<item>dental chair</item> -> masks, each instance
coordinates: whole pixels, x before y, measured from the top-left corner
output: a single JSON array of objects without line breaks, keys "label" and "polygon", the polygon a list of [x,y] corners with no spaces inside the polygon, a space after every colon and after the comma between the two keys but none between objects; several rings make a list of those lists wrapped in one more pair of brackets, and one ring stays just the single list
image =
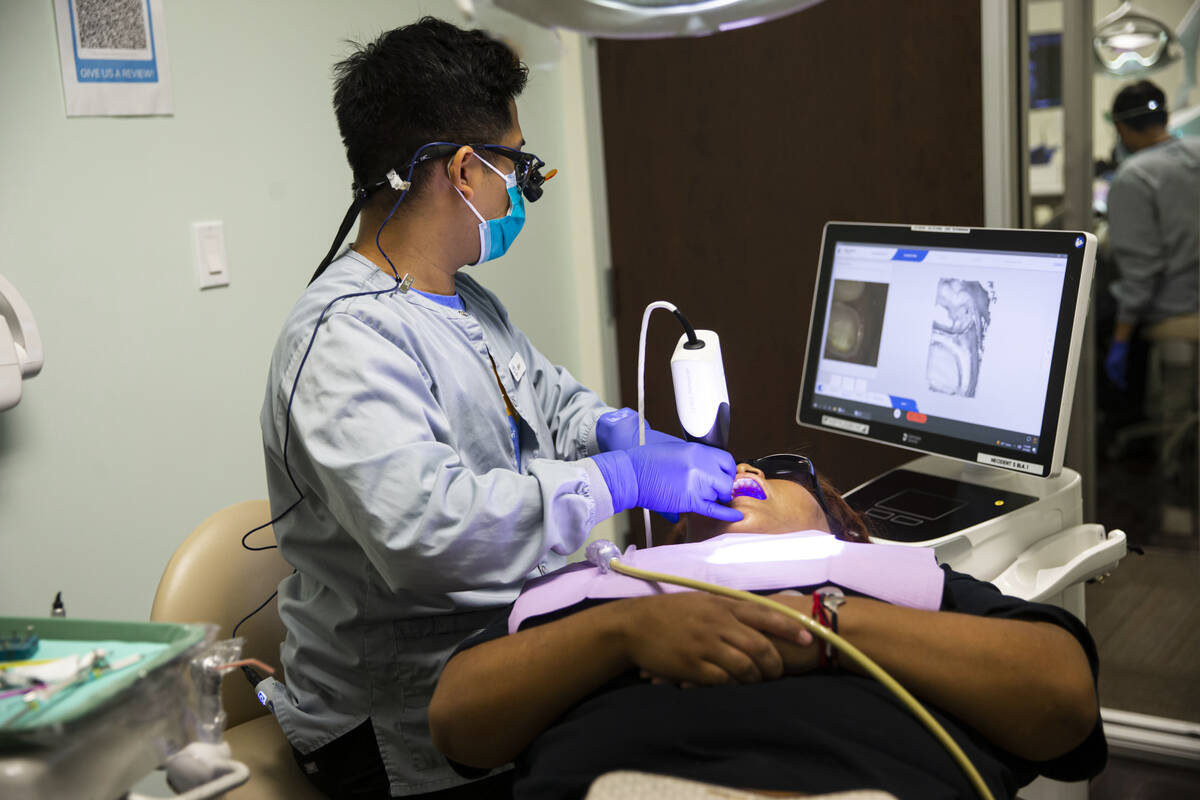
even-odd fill
[{"label": "dental chair", "polygon": [[[218,640],[230,637],[234,625],[274,592],[279,582],[293,571],[276,550],[248,551],[241,546],[242,535],[270,519],[269,505],[264,499],[240,502],[217,512],[199,524],[172,555],[160,580],[150,615],[152,621],[213,623],[219,626]],[[249,782],[225,795],[230,800],[323,800],[324,796],[305,779],[275,718],[257,700],[254,692],[238,670],[233,670],[222,681],[222,703],[227,716],[225,738],[235,759],[250,768]],[[586,795],[589,800],[757,800],[765,796],[789,798],[799,796],[784,792],[741,791],[715,785],[645,773],[618,771],[599,777]],[[272,666],[281,679],[279,649],[286,633],[278,614],[275,598],[240,627],[238,633],[245,641],[242,658],[256,658]],[[889,793],[874,790],[811,796],[809,800],[897,800]],[[276,542],[269,526],[250,537],[251,545],[264,546]]]},{"label": "dental chair", "polygon": [[[198,525],[172,555],[160,580],[150,615],[152,621],[213,623],[219,626],[218,639],[229,638],[234,626],[275,591],[279,581],[293,571],[276,550],[248,551],[241,544],[243,534],[271,519],[266,500],[243,501],[218,511]],[[284,797],[293,800],[319,800],[324,797],[304,777],[293,757],[290,746],[274,717],[258,702],[252,688],[238,670],[232,670],[222,681],[222,703],[227,716],[225,739],[235,759],[249,766],[250,781],[225,795],[232,800],[265,800]],[[243,658],[256,658],[276,668],[276,676],[282,678],[278,653],[285,634],[275,599],[239,627],[239,636],[244,638]],[[250,537],[251,545],[260,546],[275,544],[274,532],[269,526]]]}]

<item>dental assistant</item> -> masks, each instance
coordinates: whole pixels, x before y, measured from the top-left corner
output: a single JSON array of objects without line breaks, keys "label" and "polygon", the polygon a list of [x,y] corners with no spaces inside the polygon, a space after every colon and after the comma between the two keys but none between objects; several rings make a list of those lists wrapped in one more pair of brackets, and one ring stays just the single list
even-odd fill
[{"label": "dental assistant", "polygon": [[331,797],[487,797],[507,775],[468,785],[432,746],[426,708],[444,663],[459,643],[504,612],[526,579],[559,568],[598,522],[636,505],[663,512],[697,512],[736,521],[742,514],[727,507],[736,466],[728,453],[660,434],[636,447],[636,413],[612,408],[537,350],[513,323],[497,297],[459,269],[502,257],[525,223],[524,199],[541,197],[540,159],[526,152],[515,104],[528,75],[510,48],[482,33],[426,18],[384,34],[336,66],[334,108],[354,177],[358,235],[351,248],[323,267],[288,316],[274,350],[261,419],[274,528],[281,554],[297,570],[279,586],[279,612],[288,632],[282,648],[285,681],[269,684],[268,697],[307,777]]}]

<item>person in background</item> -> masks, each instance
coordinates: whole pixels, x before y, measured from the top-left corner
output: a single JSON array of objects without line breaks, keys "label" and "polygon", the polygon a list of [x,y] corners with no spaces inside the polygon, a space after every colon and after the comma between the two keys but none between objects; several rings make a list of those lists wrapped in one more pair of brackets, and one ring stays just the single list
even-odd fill
[{"label": "person in background", "polygon": [[1116,318],[1105,362],[1106,376],[1119,388],[1128,390],[1131,380],[1141,383],[1142,376],[1130,375],[1130,353],[1139,328],[1175,316],[1197,313],[1200,278],[1200,140],[1172,136],[1167,130],[1168,110],[1164,92],[1150,81],[1143,80],[1123,87],[1113,99],[1111,115],[1121,147],[1130,154],[1120,161],[1107,196],[1109,239],[1119,278],[1109,288],[1117,303]]},{"label": "person in background", "polygon": [[[261,420],[271,509],[280,553],[296,570],[280,584],[278,608],[288,633],[281,653],[287,681],[265,683],[267,696],[306,776],[330,797],[470,797],[505,791],[506,775],[476,785],[452,771],[431,743],[425,714],[438,674],[452,650],[516,597],[524,580],[560,567],[599,521],[637,505],[661,512],[698,512],[736,521],[741,513],[727,507],[736,465],[728,453],[654,433],[645,446],[637,446],[637,414],[609,406],[543,355],[515,325],[496,296],[459,270],[502,257],[525,223],[525,202],[542,196],[541,159],[527,151],[514,100],[525,87],[528,72],[509,47],[483,33],[427,17],[379,36],[337,65],[333,106],[355,184],[354,201],[330,254],[288,316],[272,355]],[[360,229],[351,249],[333,256],[357,215]]]}]

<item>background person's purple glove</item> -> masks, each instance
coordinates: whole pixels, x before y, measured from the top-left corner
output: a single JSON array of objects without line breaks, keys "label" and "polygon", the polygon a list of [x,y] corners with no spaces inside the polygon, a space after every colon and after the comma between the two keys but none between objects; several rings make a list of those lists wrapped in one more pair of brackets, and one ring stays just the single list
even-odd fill
[{"label": "background person's purple glove", "polygon": [[593,458],[606,482],[613,500],[614,513],[640,506],[654,511],[680,513],[695,512],[720,520],[735,522],[743,518],[742,512],[720,504],[730,502],[736,464],[730,453],[698,443],[678,442],[662,442],[633,448],[602,453]]},{"label": "background person's purple glove", "polygon": [[1112,340],[1104,364],[1105,372],[1112,383],[1122,390],[1128,389],[1127,372],[1129,345],[1129,340]]},{"label": "background person's purple glove", "polygon": [[[596,437],[601,452],[608,452],[616,450],[626,450],[639,446],[639,417],[636,410],[627,407],[601,415],[596,421]],[[654,430],[647,423],[646,434],[646,444],[666,442],[681,442],[679,438]]]}]

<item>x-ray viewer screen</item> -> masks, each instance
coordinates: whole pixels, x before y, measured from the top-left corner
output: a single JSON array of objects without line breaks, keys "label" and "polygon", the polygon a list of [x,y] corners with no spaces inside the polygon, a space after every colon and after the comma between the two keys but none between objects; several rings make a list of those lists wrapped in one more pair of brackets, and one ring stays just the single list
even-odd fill
[{"label": "x-ray viewer screen", "polygon": [[976,441],[1025,453],[1038,453],[1068,260],[1061,254],[955,249],[836,241],[827,292],[812,402],[814,408],[903,426],[913,431],[903,441],[918,445],[923,432]]}]

